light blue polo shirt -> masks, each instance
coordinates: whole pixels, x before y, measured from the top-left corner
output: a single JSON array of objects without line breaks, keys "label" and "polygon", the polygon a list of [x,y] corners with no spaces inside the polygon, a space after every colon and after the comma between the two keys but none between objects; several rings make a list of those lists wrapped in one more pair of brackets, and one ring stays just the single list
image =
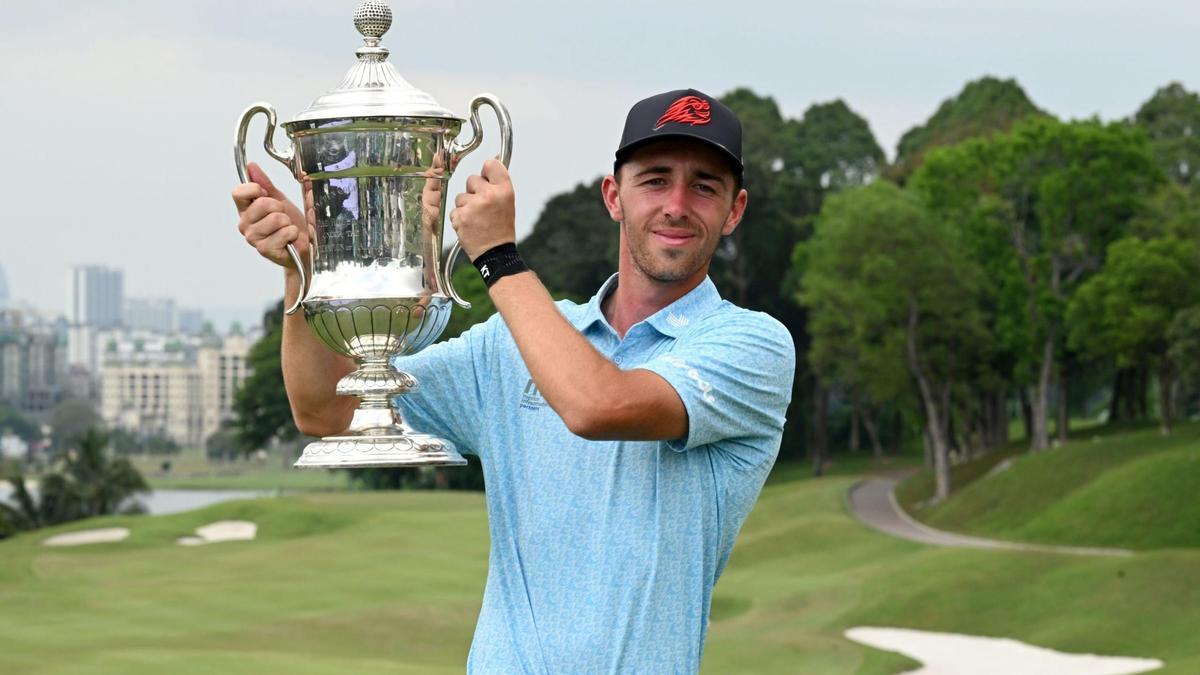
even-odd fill
[{"label": "light blue polo shirt", "polygon": [[794,344],[787,330],[773,318],[723,301],[709,278],[671,305],[630,328],[622,341],[603,316],[599,302],[617,285],[615,274],[586,305],[559,301],[559,310],[600,352],[624,369],[645,368],[665,378],[681,396],[689,416],[689,435],[673,441],[589,441],[572,434],[540,394],[499,314],[453,339],[396,361],[398,366],[420,379],[420,391],[398,397],[402,413],[414,428],[451,440],[461,452],[478,454],[484,471],[491,543],[487,583],[468,664],[471,673],[690,673],[698,671],[707,628],[712,590],[778,452],[795,366]]}]

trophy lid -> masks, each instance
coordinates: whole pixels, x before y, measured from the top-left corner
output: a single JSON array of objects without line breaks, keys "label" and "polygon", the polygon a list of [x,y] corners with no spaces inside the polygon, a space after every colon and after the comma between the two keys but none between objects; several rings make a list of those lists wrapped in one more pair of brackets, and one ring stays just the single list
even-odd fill
[{"label": "trophy lid", "polygon": [[408,83],[388,61],[389,50],[379,45],[381,38],[391,26],[392,14],[390,7],[382,0],[363,0],[355,11],[353,17],[354,24],[364,39],[365,46],[357,50],[358,63],[353,66],[339,86],[315,99],[309,108],[296,116],[293,122],[364,117],[433,117],[461,119],[435,101],[432,96]]}]

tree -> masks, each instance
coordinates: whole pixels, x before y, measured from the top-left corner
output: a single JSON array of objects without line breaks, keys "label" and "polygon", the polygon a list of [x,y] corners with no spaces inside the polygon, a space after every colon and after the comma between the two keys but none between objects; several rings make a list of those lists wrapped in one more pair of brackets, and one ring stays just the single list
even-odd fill
[{"label": "tree", "polygon": [[0,435],[7,431],[19,437],[26,442],[33,442],[42,439],[42,434],[38,425],[24,417],[20,412],[13,408],[5,406],[0,406]]},{"label": "tree", "polygon": [[125,457],[112,458],[107,454],[108,437],[97,429],[88,429],[77,438],[78,447],[66,452],[54,469],[41,477],[36,499],[27,487],[23,475],[16,473],[7,477],[14,488],[15,506],[0,503],[0,519],[7,523],[0,525],[0,537],[4,531],[27,530],[97,516],[119,513],[137,513],[143,510],[140,504],[129,501],[138,495],[149,492],[150,488],[136,468]]},{"label": "tree", "polygon": [[[784,142],[776,145],[780,153],[779,176],[771,186],[768,196],[776,213],[773,217],[787,223],[788,214],[796,221],[792,240],[782,240],[779,252],[787,252],[810,234],[810,221],[820,211],[826,195],[873,182],[887,159],[865,120],[843,101],[838,99],[830,102],[814,104],[807,109],[801,119],[784,121]],[[802,389],[807,384],[811,391],[807,397],[812,401],[812,430],[810,447],[815,473],[820,476],[828,453],[831,388],[848,382],[833,379],[800,376],[795,379],[794,400],[803,401]],[[883,453],[874,425],[872,405],[863,406],[863,393],[849,384],[851,448],[856,445],[854,436],[860,423],[865,427],[877,455]],[[803,312],[792,316],[786,302],[767,310],[777,313],[792,331],[799,351],[807,350],[805,319]],[[782,294],[785,299],[794,295],[799,278],[794,269],[786,269],[789,261],[785,259]]]},{"label": "tree", "polygon": [[[611,219],[604,205],[600,188],[602,179],[598,178],[590,183],[581,183],[570,191],[553,196],[546,204],[529,234],[521,242],[521,253],[542,282],[557,297],[568,297],[577,301],[584,301],[592,296],[617,268],[619,225]],[[481,297],[487,298],[486,290]]]},{"label": "tree", "polygon": [[251,348],[246,360],[250,373],[235,394],[232,407],[238,442],[243,454],[267,445],[274,437],[288,441],[300,435],[294,423],[284,384],[280,358],[282,342],[283,304],[281,299],[275,306],[265,312],[263,318],[264,334]]},{"label": "tree", "polygon": [[468,465],[457,467],[427,467],[381,468],[357,468],[348,470],[351,482],[369,490],[388,490],[411,489],[427,490],[436,489],[484,491],[484,473],[479,458],[474,455],[464,455]]},{"label": "tree", "polygon": [[854,381],[870,381],[869,369],[878,368],[887,375],[876,380],[877,392],[895,396],[902,380],[895,368],[902,363],[917,388],[933,459],[939,500],[948,496],[951,489],[949,467],[951,393],[973,359],[972,346],[982,340],[981,327],[975,308],[979,274],[966,255],[955,227],[932,216],[915,196],[882,182],[830,197],[816,222],[813,238],[796,248],[795,260],[804,270],[797,301],[809,309],[813,365],[824,377],[836,372]]},{"label": "tree", "polygon": [[244,453],[239,437],[238,429],[233,421],[225,421],[205,441],[205,453],[210,461],[232,461],[241,457]]},{"label": "tree", "polygon": [[44,477],[40,488],[42,501],[58,504],[72,519],[112,514],[121,510],[129,498],[137,494],[149,492],[150,488],[138,471],[126,458],[111,458],[107,453],[108,442],[106,434],[92,428],[80,437],[78,450],[68,454],[59,470]]},{"label": "tree", "polygon": [[[773,98],[759,96],[748,89],[737,89],[723,96],[721,100],[738,114],[743,126],[744,185],[751,195],[742,223],[731,235],[722,239],[709,273],[724,297],[741,306],[771,314],[789,329],[799,354],[808,350],[805,312],[791,300],[797,279],[789,275],[792,269],[791,252],[795,245],[809,236],[812,221],[827,193],[872,181],[884,156],[864,119],[840,100],[811,106],[800,120],[785,120]],[[794,380],[793,410],[811,406],[812,418],[809,451],[818,474],[828,453],[827,406],[830,394],[816,379],[800,371]],[[785,448],[798,442],[803,416],[792,414],[783,441]]]},{"label": "tree", "polygon": [[76,446],[85,433],[93,429],[100,428],[102,421],[90,402],[81,399],[67,399],[60,403],[52,410],[50,419],[51,433],[51,445],[55,452],[60,454]]},{"label": "tree", "polygon": [[781,188],[781,183],[795,184],[798,180],[784,158],[794,140],[786,130],[784,120],[775,101],[744,88],[734,90],[721,98],[738,115],[743,127],[744,186],[751,194],[742,222],[732,234],[722,239],[710,268],[710,275],[723,296],[739,306],[768,312],[793,328],[785,319],[780,283],[790,264],[789,257],[791,248],[801,237],[804,217],[814,212],[804,208],[798,201],[799,195],[794,190]]},{"label": "tree", "polygon": [[41,528],[44,524],[43,514],[35,498],[29,490],[22,473],[14,470],[4,477],[12,487],[12,505],[0,500],[0,539],[7,537],[18,531],[26,531]]},{"label": "tree", "polygon": [[789,140],[783,147],[783,163],[800,181],[804,192],[806,211],[813,213],[819,212],[825,194],[868,184],[879,175],[886,162],[886,158],[866,120],[849,108],[845,102],[838,100],[809,106],[800,121],[788,120],[786,124]]},{"label": "tree", "polygon": [[488,292],[486,285],[477,269],[469,263],[457,265],[453,272],[453,283],[456,290],[463,299],[471,303],[471,309],[453,306],[447,325],[438,341],[448,340],[460,335],[472,326],[488,319],[496,310]]},{"label": "tree", "polygon": [[1024,289],[1023,299],[1034,349],[1028,364],[1036,386],[1031,399],[1031,451],[1049,448],[1047,417],[1049,391],[1064,337],[1063,312],[1073,292],[1086,275],[1100,269],[1106,245],[1128,232],[1130,220],[1162,177],[1151,157],[1145,136],[1124,126],[1093,121],[1064,123],[1048,118],[1036,118],[1017,124],[1011,133],[970,141],[928,154],[921,175],[913,175],[932,208],[948,218],[961,222],[982,218],[1004,225],[1009,245],[1000,264],[1018,270]]},{"label": "tree", "polygon": [[1168,350],[1168,357],[1179,369],[1180,378],[1193,387],[1200,386],[1200,306],[1193,306],[1178,311],[1173,318],[1167,332]]},{"label": "tree", "polygon": [[1153,96],[1141,106],[1132,118],[1132,122],[1149,136],[1156,161],[1171,180],[1177,184],[1186,186],[1192,184],[1200,169],[1200,97],[1194,92],[1189,92],[1180,83],[1174,82],[1157,90]]},{"label": "tree", "polygon": [[1103,269],[1085,282],[1070,302],[1067,318],[1072,346],[1089,354],[1114,358],[1120,367],[1145,366],[1157,370],[1162,433],[1171,434],[1175,405],[1179,363],[1171,358],[1168,330],[1179,311],[1200,304],[1200,289],[1194,281],[1200,276],[1200,248],[1195,241],[1170,238],[1143,240],[1136,237],[1126,237],[1110,245]]},{"label": "tree", "polygon": [[886,172],[887,177],[902,183],[922,164],[926,154],[935,148],[954,145],[968,139],[989,136],[995,133],[1008,131],[1018,121],[1028,117],[1047,115],[1033,103],[1015,80],[1003,80],[989,76],[967,83],[959,94],[944,101],[926,122],[907,131],[898,142],[896,161]]},{"label": "tree", "polygon": [[181,448],[173,439],[159,431],[144,435],[135,433],[121,427],[117,427],[108,432],[108,437],[111,449],[119,455],[142,454],[166,454],[179,452]]},{"label": "tree", "polygon": [[1161,186],[1146,202],[1131,224],[1132,233],[1142,238],[1169,237],[1200,239],[1200,182],[1195,182],[1187,188],[1170,181]]}]

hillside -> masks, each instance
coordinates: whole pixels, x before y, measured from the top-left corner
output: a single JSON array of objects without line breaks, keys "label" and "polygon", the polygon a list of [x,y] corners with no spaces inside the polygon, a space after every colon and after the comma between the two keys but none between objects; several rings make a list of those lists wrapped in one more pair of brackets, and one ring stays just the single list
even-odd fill
[{"label": "hillside", "polygon": [[1163,438],[1156,429],[1078,432],[1076,440],[1043,453],[1029,454],[1015,447],[955,468],[955,493],[944,503],[923,508],[919,505],[932,494],[932,480],[926,471],[908,480],[897,491],[898,500],[913,516],[936,528],[996,538],[1064,545],[1121,547],[1137,549],[1200,548],[1200,437],[1200,424],[1181,425],[1173,436]]}]

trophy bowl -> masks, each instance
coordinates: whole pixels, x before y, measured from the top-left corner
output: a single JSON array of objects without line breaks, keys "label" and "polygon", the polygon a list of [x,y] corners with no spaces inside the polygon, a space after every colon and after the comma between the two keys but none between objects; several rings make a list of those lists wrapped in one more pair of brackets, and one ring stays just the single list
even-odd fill
[{"label": "trophy bowl", "polygon": [[347,431],[310,443],[294,466],[306,469],[466,464],[451,442],[410,428],[392,404],[393,397],[416,390],[417,379],[393,365],[433,343],[445,329],[454,302],[469,308],[450,284],[450,270],[460,249],[456,243],[447,256],[442,255],[447,185],[459,160],[479,146],[484,136],[478,109],[486,104],[496,112],[500,126],[501,162],[509,164],[512,140],[510,117],[501,102],[486,93],[476,97],[470,105],[471,141],[463,144],[456,139],[466,119],[458,117],[404,80],[387,60],[389,51],[379,43],[391,22],[391,11],[382,0],[365,0],[355,12],[354,21],[366,44],[355,52],[359,59],[339,87],[317,98],[308,109],[282,125],[292,142],[284,151],[275,147],[276,112],[268,103],[253,104],[242,113],[235,141],[235,159],[242,182],[246,181],[245,140],[250,120],[259,113],[267,116],[264,150],[285,165],[302,186],[306,216],[314,236],[307,265],[292,245],[287,248],[300,275],[301,294],[287,311],[288,315],[303,307],[308,328],[332,351],[355,360],[359,368],[337,382],[336,393],[361,399]]}]

